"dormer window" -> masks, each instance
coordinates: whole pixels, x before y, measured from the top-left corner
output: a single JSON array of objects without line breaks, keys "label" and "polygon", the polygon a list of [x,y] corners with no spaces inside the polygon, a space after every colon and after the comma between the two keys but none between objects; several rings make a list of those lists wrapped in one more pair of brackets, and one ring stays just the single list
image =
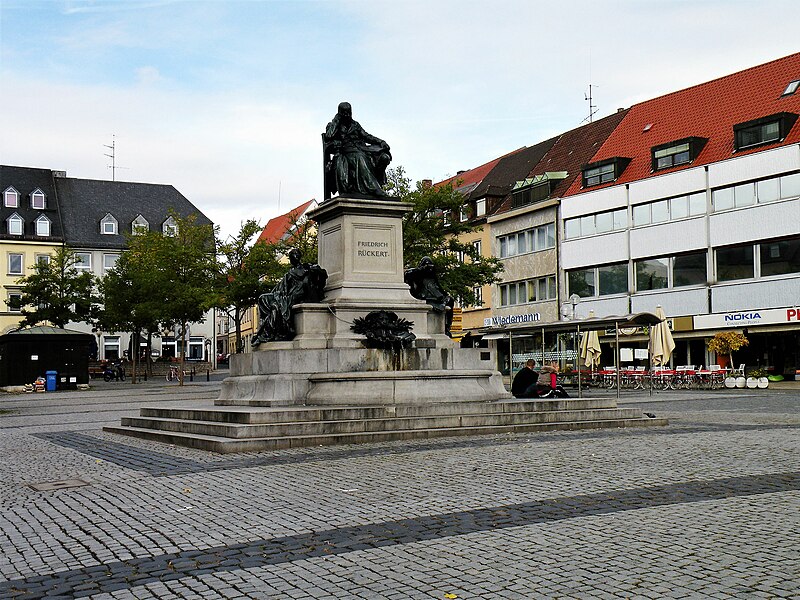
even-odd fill
[{"label": "dormer window", "polygon": [[785,112],[734,125],[735,148],[737,151],[753,147],[782,141],[788,134],[798,117],[797,114]]},{"label": "dormer window", "polygon": [[476,201],[476,213],[475,213],[477,217],[484,216],[486,213],[486,198],[481,198]]},{"label": "dormer window", "polygon": [[38,188],[32,192],[30,196],[31,208],[39,210],[44,210],[46,207],[46,199],[45,194]]},{"label": "dormer window", "polygon": [[131,225],[131,230],[132,234],[136,235],[140,235],[149,232],[149,223],[140,213],[133,221]]},{"label": "dormer window", "polygon": [[9,235],[15,235],[19,236],[23,235],[24,231],[24,221],[18,214],[14,213],[7,220],[7,229]]},{"label": "dormer window", "polygon": [[651,150],[652,170],[654,171],[690,163],[697,157],[707,142],[708,138],[692,137],[652,147]]},{"label": "dormer window", "polygon": [[49,237],[51,229],[51,222],[49,218],[44,215],[40,215],[35,221],[36,231],[36,235],[42,237]]},{"label": "dormer window", "polygon": [[567,177],[568,173],[564,171],[560,172],[548,172],[516,182],[512,189],[512,208],[516,208],[548,199],[556,184]]},{"label": "dormer window", "polygon": [[178,231],[176,220],[171,216],[166,219],[162,225],[162,234],[170,237],[174,237],[177,235]]},{"label": "dormer window", "polygon": [[583,187],[589,187],[611,182],[616,181],[632,159],[619,156],[585,165],[582,170]]},{"label": "dormer window", "polygon": [[100,221],[100,228],[101,234],[106,235],[116,235],[118,232],[118,221],[109,213]]},{"label": "dormer window", "polygon": [[9,187],[4,191],[3,196],[4,206],[8,208],[19,208],[19,192],[15,189],[13,187]]}]

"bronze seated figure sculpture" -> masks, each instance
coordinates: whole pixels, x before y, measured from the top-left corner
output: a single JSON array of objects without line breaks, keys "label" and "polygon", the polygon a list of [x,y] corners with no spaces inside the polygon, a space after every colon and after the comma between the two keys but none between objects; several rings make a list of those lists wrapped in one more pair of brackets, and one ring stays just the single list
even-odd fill
[{"label": "bronze seated figure sculpture", "polygon": [[302,263],[299,250],[291,249],[288,255],[291,265],[290,269],[273,289],[272,291],[261,295],[258,302],[260,317],[260,326],[250,345],[254,347],[263,342],[292,340],[295,336],[294,315],[293,306],[305,302],[318,302],[322,300],[327,276],[327,271],[316,264]]}]

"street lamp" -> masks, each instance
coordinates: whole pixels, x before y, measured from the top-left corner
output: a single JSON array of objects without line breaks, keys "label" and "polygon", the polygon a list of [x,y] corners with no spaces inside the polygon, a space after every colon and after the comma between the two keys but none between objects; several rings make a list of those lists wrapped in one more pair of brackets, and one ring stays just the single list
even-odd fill
[{"label": "street lamp", "polygon": [[576,316],[576,306],[580,301],[580,297],[576,294],[572,294],[568,299],[568,301],[562,304],[560,310],[561,317],[565,320],[574,320]]}]

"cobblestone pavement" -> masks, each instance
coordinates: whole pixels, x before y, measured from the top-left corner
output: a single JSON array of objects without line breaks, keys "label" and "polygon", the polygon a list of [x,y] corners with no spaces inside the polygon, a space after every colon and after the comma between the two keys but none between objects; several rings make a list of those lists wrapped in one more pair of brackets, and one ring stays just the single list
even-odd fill
[{"label": "cobblestone pavement", "polygon": [[[800,598],[800,388],[623,394],[621,402],[671,419],[665,428],[519,434],[265,452],[223,456],[104,433],[100,429],[146,404],[210,406],[219,389],[219,382],[197,382],[184,388],[153,381],[138,385],[99,382],[92,391],[0,396],[0,450],[3,456],[0,489],[0,598],[76,598],[115,599],[178,598],[452,599],[541,598]],[[88,485],[38,492],[31,484],[79,479]]]}]

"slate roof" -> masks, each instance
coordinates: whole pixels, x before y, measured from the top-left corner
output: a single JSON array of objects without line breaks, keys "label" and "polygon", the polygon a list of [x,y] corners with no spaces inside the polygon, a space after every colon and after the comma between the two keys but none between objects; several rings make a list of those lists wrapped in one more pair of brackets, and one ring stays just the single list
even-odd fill
[{"label": "slate roof", "polygon": [[[67,244],[77,248],[123,249],[127,246],[124,232],[131,232],[131,223],[141,214],[147,221],[151,231],[160,231],[171,210],[184,218],[192,214],[197,214],[197,224],[210,225],[211,221],[177,190],[171,185],[68,178],[55,178],[55,184],[61,205],[65,240]],[[118,221],[118,233],[114,235],[101,235],[100,222],[109,213]]]},{"label": "slate roof", "polygon": [[[19,194],[19,208],[6,208],[2,196],[0,196],[0,239],[9,240],[30,240],[42,242],[63,242],[63,236],[61,220],[59,213],[59,204],[50,169],[32,168],[0,165],[0,195],[8,188],[13,187]],[[16,212],[24,221],[24,233],[22,237],[8,235],[7,219]],[[43,213],[50,221],[50,237],[36,236],[35,220]],[[45,210],[32,209],[30,205],[30,194],[37,188],[44,192],[46,199]]]},{"label": "slate roof", "polygon": [[[800,90],[792,95],[782,96],[783,91],[790,82],[800,79],[800,52],[789,56],[708,82],[637,104],[630,108],[622,121],[588,162],[592,163],[615,157],[632,158],[630,163],[615,182],[587,188],[591,190],[645,179],[649,177],[796,143],[800,140],[800,118],[783,141],[735,152],[733,125],[784,112],[800,114]],[[651,148],[693,136],[708,138],[708,142],[694,161],[686,165],[651,172]],[[582,194],[581,178],[572,181],[566,195]]]},{"label": "slate roof", "polygon": [[316,203],[315,199],[311,199],[284,214],[269,220],[262,231],[257,241],[264,241],[271,244],[279,242],[292,226],[292,214],[297,219],[301,217],[308,211],[312,204]]},{"label": "slate roof", "polygon": [[[611,115],[569,131],[539,145],[546,145],[547,150],[541,158],[532,165],[528,172],[515,179],[519,181],[549,172],[566,171],[568,176],[554,185],[550,198],[558,198],[562,196],[576,178],[580,180],[581,168],[598,150],[614,129],[624,117],[627,111],[620,111]],[[493,213],[498,214],[511,210],[512,198],[509,194]]]},{"label": "slate roof", "polygon": [[471,193],[471,198],[479,198],[487,195],[504,196],[510,192],[515,182],[525,178],[530,171],[534,168],[553,145],[559,138],[555,137],[530,147],[526,147],[513,152],[500,158],[495,166],[482,180]]}]

